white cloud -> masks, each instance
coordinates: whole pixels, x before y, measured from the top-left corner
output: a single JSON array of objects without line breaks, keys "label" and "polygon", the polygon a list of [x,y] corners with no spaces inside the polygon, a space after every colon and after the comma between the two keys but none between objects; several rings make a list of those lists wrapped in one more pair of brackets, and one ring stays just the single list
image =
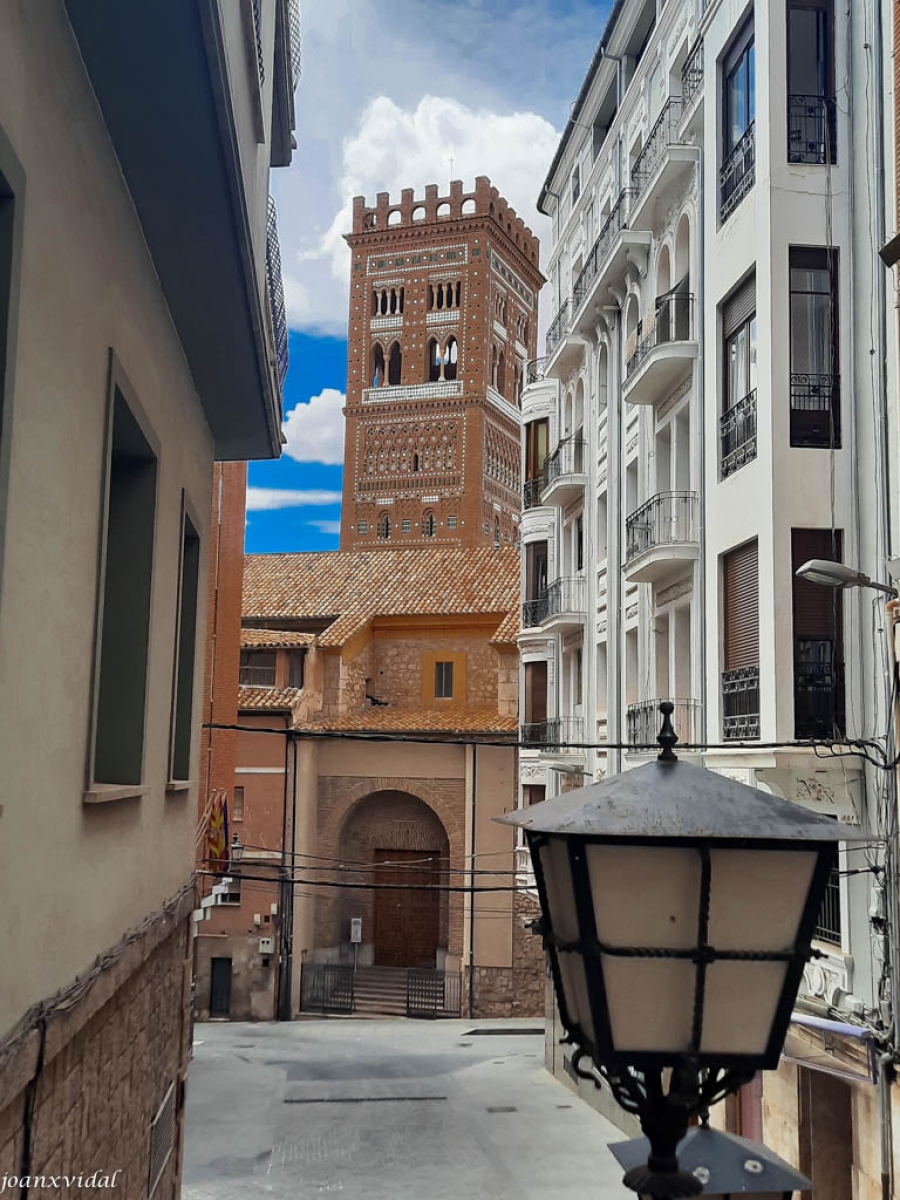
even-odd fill
[{"label": "white cloud", "polygon": [[340,503],[342,497],[340,491],[278,489],[251,486],[247,488],[247,511],[275,510],[287,508],[313,506],[317,507]]},{"label": "white cloud", "polygon": [[343,463],[344,433],[344,420],[342,412],[345,401],[345,394],[336,389],[326,388],[306,403],[297,404],[287,415],[282,428],[287,441],[283,449],[283,453],[298,462],[312,462],[338,466]]},{"label": "white cloud", "polygon": [[326,230],[312,244],[306,236],[302,245],[283,247],[282,258],[290,326],[341,335],[346,331],[350,253],[342,237],[351,228],[352,196],[364,195],[371,204],[377,192],[386,190],[398,198],[402,187],[411,187],[421,196],[427,183],[435,182],[446,190],[450,175],[449,157],[453,156],[453,176],[471,188],[477,175],[486,174],[533,231],[545,240],[550,223],[535,210],[537,195],[560,136],[550,122],[532,111],[505,113],[470,106],[450,97],[424,95],[415,106],[405,107],[380,94],[366,106],[352,135],[344,139],[338,192],[343,201]]},{"label": "white cloud", "polygon": [[324,534],[329,535],[339,535],[341,526],[340,518],[333,520],[315,520],[306,522],[307,525],[317,528]]}]

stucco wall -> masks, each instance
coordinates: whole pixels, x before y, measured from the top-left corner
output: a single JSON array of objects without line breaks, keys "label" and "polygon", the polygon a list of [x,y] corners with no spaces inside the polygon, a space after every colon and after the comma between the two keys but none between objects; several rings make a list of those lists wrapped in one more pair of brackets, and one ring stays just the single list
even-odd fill
[{"label": "stucco wall", "polygon": [[[197,790],[166,796],[182,488],[198,520],[204,565],[208,537],[213,444],[128,192],[61,3],[3,5],[0,45],[0,129],[25,173],[23,257],[17,295],[18,336],[8,350],[14,357],[14,388],[4,418],[11,456],[0,613],[0,680],[7,697],[0,733],[4,788],[0,836],[0,959],[16,963],[0,990],[0,1035],[32,1004],[84,970],[96,955],[176,891],[192,872]],[[145,792],[140,798],[87,808],[82,805],[89,733],[110,349],[116,354],[160,444],[145,742]],[[203,654],[205,614],[200,612],[197,659]],[[198,671],[194,713],[202,703]],[[201,571],[200,594],[205,595],[205,564]],[[197,738],[191,776],[197,778]]]}]

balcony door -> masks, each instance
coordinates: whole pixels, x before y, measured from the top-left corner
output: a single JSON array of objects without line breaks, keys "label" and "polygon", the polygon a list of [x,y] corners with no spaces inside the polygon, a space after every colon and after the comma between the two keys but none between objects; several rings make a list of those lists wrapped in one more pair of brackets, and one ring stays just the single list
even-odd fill
[{"label": "balcony door", "polygon": [[841,448],[838,288],[838,252],[827,248],[790,247],[790,334],[791,381],[790,443],[794,447]]},{"label": "balcony door", "polygon": [[541,742],[545,740],[547,715],[548,669],[547,661],[534,661],[524,663],[524,722],[523,741]]},{"label": "balcony door", "polygon": [[799,738],[842,736],[845,728],[844,676],[842,642],[842,620],[843,598],[841,591],[820,586],[795,576],[797,568],[812,558],[842,561],[842,531],[826,529],[792,529],[792,595],[794,650],[794,714],[795,736]]},{"label": "balcony door", "polygon": [[836,161],[836,120],[833,37],[833,14],[831,0],[789,0],[788,11],[788,161],[792,163],[828,164]]}]

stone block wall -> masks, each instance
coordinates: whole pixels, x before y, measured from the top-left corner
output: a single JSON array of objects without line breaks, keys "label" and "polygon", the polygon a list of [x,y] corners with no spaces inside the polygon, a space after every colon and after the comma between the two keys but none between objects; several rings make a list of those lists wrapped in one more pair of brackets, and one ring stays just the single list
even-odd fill
[{"label": "stone block wall", "polygon": [[[539,905],[529,897],[517,893],[514,897],[512,967],[476,967],[474,973],[474,994],[473,1015],[477,1017],[532,1017],[543,1021],[545,1010],[546,962],[541,940],[527,926],[540,915]],[[464,972],[464,1011],[468,1011],[468,972]]]},{"label": "stone block wall", "polygon": [[519,671],[519,657],[517,652],[497,652],[497,695],[498,713],[502,716],[518,717]]},{"label": "stone block wall", "polygon": [[418,705],[422,703],[422,655],[442,652],[466,654],[466,702],[470,704],[496,704],[498,684],[497,655],[486,639],[477,640],[471,636],[460,637],[384,638],[375,643],[372,667],[373,695],[394,704],[403,705]]},{"label": "stone block wall", "polygon": [[[171,1084],[175,1086],[176,1119],[173,1149],[154,1194],[154,1200],[175,1200],[179,1194],[182,1156],[184,1078],[190,1050],[190,903],[173,927],[170,921],[161,941],[148,932],[140,943],[131,943],[118,964],[103,975],[85,997],[73,988],[72,1006],[47,1019],[42,1037],[41,1024],[23,1039],[0,1049],[0,1176],[45,1176],[44,1187],[33,1186],[29,1194],[70,1198],[96,1195],[95,1188],[48,1182],[65,1174],[89,1178],[95,1171],[116,1181],[104,1194],[131,1200],[147,1195],[150,1164],[150,1126]],[[30,1154],[22,1155],[25,1143],[30,1142]]]}]

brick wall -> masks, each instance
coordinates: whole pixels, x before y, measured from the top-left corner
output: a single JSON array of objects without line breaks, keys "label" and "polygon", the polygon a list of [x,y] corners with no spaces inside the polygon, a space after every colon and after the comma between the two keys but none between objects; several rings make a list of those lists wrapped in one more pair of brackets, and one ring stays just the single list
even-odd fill
[{"label": "brick wall", "polygon": [[[190,1045],[189,995],[190,981],[190,919],[181,915],[173,929],[122,979],[123,972],[142,954],[141,944],[132,944],[119,964],[95,985],[95,991],[64,1015],[48,1022],[43,1065],[39,1071],[38,1033],[32,1034],[16,1053],[11,1052],[0,1060],[0,1173],[19,1176],[22,1166],[23,1127],[28,1081],[37,1072],[31,1128],[31,1175],[118,1173],[115,1188],[103,1193],[131,1200],[147,1195],[150,1157],[150,1125],[170,1085],[175,1081],[177,1114],[175,1146],[154,1196],[162,1200],[175,1200],[180,1191],[183,1089],[177,1084],[187,1068]],[[94,1189],[42,1188],[40,1196],[93,1197]],[[85,1008],[95,1006],[98,991],[104,1000],[82,1025]]]},{"label": "brick wall", "polygon": [[[473,1016],[478,1017],[533,1017],[543,1021],[545,1010],[546,966],[541,940],[526,925],[540,916],[540,908],[536,901],[518,892],[514,897],[512,967],[476,967],[474,973],[474,995]],[[468,972],[464,974],[464,1012],[468,1004]]]}]

